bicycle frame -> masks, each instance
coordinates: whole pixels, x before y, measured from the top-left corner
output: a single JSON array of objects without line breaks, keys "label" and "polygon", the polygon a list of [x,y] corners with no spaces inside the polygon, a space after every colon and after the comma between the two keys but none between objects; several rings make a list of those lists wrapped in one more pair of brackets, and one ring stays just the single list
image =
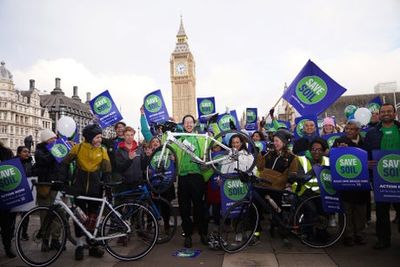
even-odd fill
[{"label": "bicycle frame", "polygon": [[[162,147],[161,156],[157,164],[158,169],[159,168],[167,145],[170,144],[175,144],[186,153],[190,155],[195,162],[205,165],[209,165],[220,162],[226,159],[226,157],[229,157],[230,155],[213,160],[207,161],[207,146],[209,142],[213,142],[223,148],[223,149],[230,150],[232,149],[221,142],[208,135],[208,133],[203,134],[185,133],[174,133],[167,130],[167,138]],[[175,137],[186,136],[200,137],[205,138],[205,142],[204,147],[202,158],[199,157],[194,153],[182,142]]]},{"label": "bicycle frame", "polygon": [[[131,229],[129,225],[121,218],[121,214],[113,208],[111,204],[106,200],[106,197],[101,198],[97,198],[84,196],[79,196],[75,198],[77,199],[86,200],[99,202],[103,203],[101,205],[100,211],[97,218],[96,223],[95,229],[93,234],[89,232],[86,228],[75,215],[69,206],[61,200],[56,200],[55,205],[56,207],[60,206],[68,215],[70,215],[73,220],[82,230],[88,238],[98,241],[101,241],[111,239],[118,237],[126,236],[126,233],[130,233]],[[104,210],[106,206],[111,210],[111,212],[115,213],[120,220],[127,227],[128,231],[125,233],[118,234],[110,236],[101,237],[97,237],[98,232]],[[72,198],[75,196],[69,195],[65,195],[65,197]]]}]

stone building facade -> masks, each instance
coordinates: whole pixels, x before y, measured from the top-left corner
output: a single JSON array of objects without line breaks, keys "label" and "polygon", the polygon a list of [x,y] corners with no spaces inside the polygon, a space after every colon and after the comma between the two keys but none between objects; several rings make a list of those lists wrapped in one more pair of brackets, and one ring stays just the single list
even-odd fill
[{"label": "stone building facade", "polygon": [[[39,91],[35,88],[34,84],[31,80],[29,90],[16,90],[13,81],[13,77],[10,71],[5,67],[5,63],[1,61],[0,72],[0,141],[7,147],[11,148],[15,154],[18,146],[24,145],[24,138],[31,135],[33,143],[35,145],[39,142],[39,131],[46,128],[51,130],[53,123],[47,109],[40,105],[40,98]],[[35,146],[31,147],[33,150]]]}]

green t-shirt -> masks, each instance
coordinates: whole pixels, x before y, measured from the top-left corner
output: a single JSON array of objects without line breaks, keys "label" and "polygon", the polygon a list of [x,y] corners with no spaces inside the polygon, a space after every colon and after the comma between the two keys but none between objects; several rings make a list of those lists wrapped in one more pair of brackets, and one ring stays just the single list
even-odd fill
[{"label": "green t-shirt", "polygon": [[381,128],[383,134],[381,142],[381,149],[384,150],[400,150],[400,135],[398,127],[395,125],[386,128],[384,127]]}]

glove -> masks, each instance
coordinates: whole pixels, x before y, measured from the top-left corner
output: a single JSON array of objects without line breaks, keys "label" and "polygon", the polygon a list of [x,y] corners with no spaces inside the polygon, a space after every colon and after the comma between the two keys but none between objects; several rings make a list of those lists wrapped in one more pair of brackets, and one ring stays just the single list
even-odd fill
[{"label": "glove", "polygon": [[270,108],[269,115],[272,117],[270,118],[274,117],[274,108],[272,108],[271,110]]}]

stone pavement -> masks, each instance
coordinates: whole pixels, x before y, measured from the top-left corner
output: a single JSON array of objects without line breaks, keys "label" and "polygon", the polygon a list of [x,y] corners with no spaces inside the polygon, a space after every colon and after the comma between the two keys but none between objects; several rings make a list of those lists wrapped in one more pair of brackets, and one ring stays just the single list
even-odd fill
[{"label": "stone pavement", "polygon": [[[166,266],[183,267],[201,266],[208,267],[251,267],[273,267],[277,266],[286,267],[309,267],[320,266],[327,267],[334,266],[347,267],[345,266],[358,267],[371,266],[396,267],[400,266],[400,236],[394,224],[392,231],[392,247],[383,251],[376,251],[371,248],[376,240],[374,234],[374,225],[372,224],[367,228],[368,238],[368,244],[363,246],[346,247],[341,242],[332,247],[324,250],[310,248],[303,245],[294,237],[291,240],[292,247],[284,247],[281,241],[278,237],[271,239],[268,234],[263,233],[261,243],[256,246],[250,247],[241,252],[234,254],[227,254],[221,251],[213,251],[202,245],[197,235],[193,236],[193,242],[194,248],[202,250],[201,254],[195,258],[183,258],[171,256],[177,249],[182,248],[183,239],[178,233],[171,242],[162,245],[158,245],[144,258],[138,261],[132,262],[123,262],[116,260],[106,253],[102,259],[88,257],[86,252],[84,261],[80,262],[74,261],[74,248],[69,244],[66,251],[60,257],[52,266],[61,267],[78,267],[85,266],[108,267],[133,266],[142,267],[168,267]],[[0,266],[25,266],[21,260],[17,258],[11,260],[5,257],[4,252],[0,250]]]}]

